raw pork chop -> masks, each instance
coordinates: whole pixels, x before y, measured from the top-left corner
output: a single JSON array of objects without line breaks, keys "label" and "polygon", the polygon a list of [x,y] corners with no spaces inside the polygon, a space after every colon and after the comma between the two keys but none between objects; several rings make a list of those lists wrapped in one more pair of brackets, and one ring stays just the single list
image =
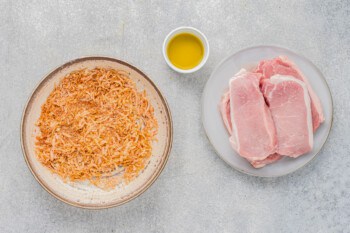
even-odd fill
[{"label": "raw pork chop", "polygon": [[292,76],[299,80],[303,81],[306,85],[311,99],[312,121],[313,121],[313,130],[316,131],[320,124],[324,121],[324,117],[320,101],[318,97],[309,83],[307,79],[300,71],[288,58],[284,56],[280,56],[271,60],[265,60],[260,62],[257,67],[256,72],[261,73],[264,78],[269,78],[275,74]]},{"label": "raw pork chop", "polygon": [[243,71],[234,76],[229,82],[230,106],[230,113],[232,125],[232,133],[230,139],[232,147],[243,157],[250,161],[263,160],[276,152],[277,144],[276,132],[270,111],[266,104],[263,96],[259,88],[259,83],[261,78],[261,74],[254,73]]},{"label": "raw pork chop", "polygon": [[[227,91],[223,96],[222,100],[220,104],[220,111],[226,128],[230,134],[231,136],[232,132],[232,128],[230,112],[230,97],[229,93],[231,92]],[[265,165],[270,164],[282,158],[282,156],[276,153],[270,155],[266,158],[262,160],[255,160],[249,161],[252,165],[253,167],[258,168],[264,167]]]},{"label": "raw pork chop", "polygon": [[279,154],[289,156],[295,158],[310,151],[313,146],[313,139],[312,122],[310,98],[305,83],[291,76],[279,75],[275,75],[268,79],[262,80],[262,90],[270,109],[277,133],[278,146],[276,152]]}]

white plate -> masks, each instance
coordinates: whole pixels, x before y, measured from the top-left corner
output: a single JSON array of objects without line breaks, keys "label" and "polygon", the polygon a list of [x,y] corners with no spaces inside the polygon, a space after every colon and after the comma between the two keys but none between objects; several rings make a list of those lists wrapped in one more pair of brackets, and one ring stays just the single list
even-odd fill
[{"label": "white plate", "polygon": [[[221,158],[232,167],[244,173],[257,176],[266,177],[275,177],[285,175],[294,171],[302,167],[312,160],[321,149],[328,137],[332,124],[333,110],[331,93],[324,77],[318,68],[311,62],[307,59],[287,49],[274,46],[258,46],[242,50],[224,59],[216,68],[211,75],[205,86],[202,98],[202,121],[209,140]],[[286,55],[294,62],[308,79],[311,85],[321,101],[324,113],[325,120],[314,135],[314,146],[312,151],[296,159],[285,157],[279,161],[259,169],[254,168],[243,158],[238,155],[231,147],[229,141],[229,135],[222,120],[218,107],[224,91],[228,89],[228,85],[229,79],[235,75],[241,68],[251,68],[261,60],[266,59],[270,59],[280,55]]]}]

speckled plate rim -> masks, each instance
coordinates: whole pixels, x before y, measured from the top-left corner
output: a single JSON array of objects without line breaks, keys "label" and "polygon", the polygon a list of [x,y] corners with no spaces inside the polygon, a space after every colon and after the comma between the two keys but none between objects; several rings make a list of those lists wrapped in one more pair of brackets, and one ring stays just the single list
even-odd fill
[{"label": "speckled plate rim", "polygon": [[[31,173],[44,190],[45,190],[54,197],[63,202],[72,206],[81,208],[94,210],[105,209],[114,207],[119,206],[128,202],[138,197],[146,191],[157,179],[160,175],[164,168],[167,163],[171,151],[173,140],[173,125],[171,113],[169,106],[164,96],[159,89],[155,84],[144,72],[127,62],[117,59],[108,57],[98,56],[93,56],[89,57],[83,57],[72,60],[62,65],[55,69],[43,78],[35,88],[28,99],[23,111],[22,116],[20,127],[20,139],[22,151],[23,156],[28,167]],[[46,182],[37,175],[36,171],[33,170],[31,162],[28,158],[28,150],[27,146],[24,142],[25,132],[25,122],[28,112],[29,107],[33,104],[33,98],[41,87],[52,79],[56,73],[73,64],[82,62],[90,60],[102,60],[120,63],[121,64],[127,66],[140,74],[144,78],[153,86],[163,103],[167,117],[169,120],[168,141],[167,146],[165,150],[165,157],[162,164],[160,164],[160,168],[156,172],[153,178],[144,183],[133,195],[126,199],[120,202],[105,204],[94,205],[86,204],[79,204],[71,201],[58,195],[53,191],[49,187]]]},{"label": "speckled plate rim", "polygon": [[260,47],[269,47],[277,49],[282,49],[287,50],[291,53],[298,56],[307,61],[313,66],[320,75],[324,83],[325,83],[330,94],[331,110],[332,108],[331,114],[330,127],[326,139],[318,150],[311,159],[304,164],[298,168],[294,170],[290,170],[282,174],[273,176],[262,175],[258,175],[244,170],[237,167],[229,163],[218,151],[212,142],[209,136],[206,128],[203,121],[204,117],[203,115],[204,109],[203,111],[204,105],[204,94],[207,88],[207,85],[204,87],[201,99],[201,117],[202,125],[206,134],[208,140],[214,149],[215,153],[228,165],[232,168],[244,174],[253,176],[257,177],[268,178],[275,178],[288,175],[297,171],[301,169],[307,165],[315,159],[315,158],[320,152],[328,140],[331,131],[333,126],[333,118],[334,112],[333,103],[333,99],[331,90],[323,74],[317,66],[307,58],[305,56],[301,55],[286,47],[278,45],[256,45],[254,46],[250,46],[230,54],[218,63],[218,64],[211,73],[211,74],[207,82],[211,79],[214,73],[228,60],[235,55],[251,49],[256,49]]}]

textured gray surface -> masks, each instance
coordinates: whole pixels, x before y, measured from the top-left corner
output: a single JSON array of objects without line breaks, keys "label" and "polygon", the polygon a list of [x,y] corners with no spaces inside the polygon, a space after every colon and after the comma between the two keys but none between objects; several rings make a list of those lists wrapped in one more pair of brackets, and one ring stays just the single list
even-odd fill
[{"label": "textured gray surface", "polygon": [[[258,232],[350,232],[350,144],[350,110],[349,106],[350,92],[350,7],[348,1],[233,1],[150,1],[24,1],[0,0],[0,81],[0,232]],[[43,76],[56,67],[71,59],[89,55],[102,55],[125,59],[148,73],[165,94],[172,110],[175,130],[173,150],[167,165],[161,176],[149,190],[137,199],[121,207],[98,211],[84,210],[69,206],[57,200],[44,191],[31,175],[24,162],[20,148],[19,133],[20,120],[23,108],[30,93]],[[259,44],[275,44],[287,47],[309,58],[322,70],[330,86],[334,101],[334,122],[330,137],[317,159],[304,168],[290,175],[275,179],[264,179],[247,176],[232,169],[217,157],[205,136],[200,117],[200,99],[206,80],[217,63],[231,53],[245,47]],[[207,35],[211,46],[211,55],[205,67],[194,75],[182,76],[173,72],[166,66],[161,53],[162,40],[171,29],[184,25],[196,26]]]}]

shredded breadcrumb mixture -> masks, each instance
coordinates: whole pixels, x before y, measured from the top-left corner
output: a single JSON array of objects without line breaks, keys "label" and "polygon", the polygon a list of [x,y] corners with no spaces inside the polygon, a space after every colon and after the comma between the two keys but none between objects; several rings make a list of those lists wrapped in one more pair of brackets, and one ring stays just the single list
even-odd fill
[{"label": "shredded breadcrumb mixture", "polygon": [[51,93],[42,107],[41,114],[37,124],[40,132],[36,139],[36,151],[37,157],[42,164],[65,181],[89,181],[93,184],[105,190],[111,189],[123,181],[127,183],[133,180],[146,166],[152,154],[152,143],[156,138],[158,126],[154,113],[154,108],[152,107],[145,91],[139,93],[136,86],[125,71],[100,68],[90,70],[86,69],[74,71],[63,78]]}]

